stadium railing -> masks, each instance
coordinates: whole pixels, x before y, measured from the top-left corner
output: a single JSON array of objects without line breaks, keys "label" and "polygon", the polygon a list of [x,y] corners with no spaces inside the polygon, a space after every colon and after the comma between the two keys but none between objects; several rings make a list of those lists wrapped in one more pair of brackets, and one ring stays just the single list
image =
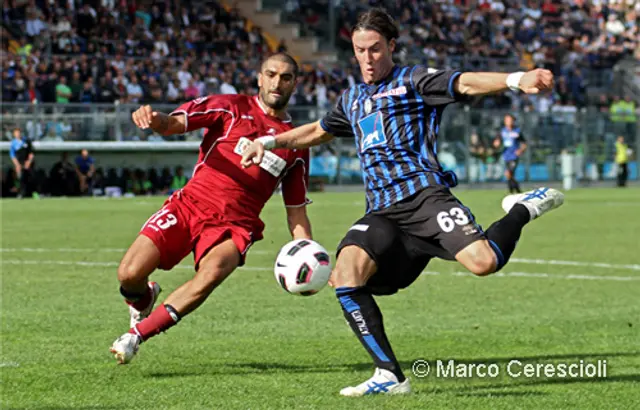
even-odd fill
[{"label": "stadium railing", "polygon": [[[61,151],[75,151],[84,148],[90,149],[98,162],[108,166],[121,166],[125,163],[146,165],[179,164],[188,169],[192,164],[204,131],[166,137],[136,128],[131,119],[131,112],[140,106],[132,104],[36,104],[2,103],[3,141],[0,145],[6,159],[12,128],[19,126],[24,135],[33,140],[41,165],[57,160]],[[592,108],[569,110],[553,107],[549,113],[529,112],[516,112],[517,124],[521,129],[530,147],[522,158],[517,177],[525,181],[556,181],[562,178],[560,159],[563,153],[570,153],[574,159],[576,179],[588,180],[610,179],[615,177],[616,168],[613,162],[616,136],[623,135],[633,152],[630,165],[630,179],[638,179],[637,153],[640,147],[640,126],[637,115],[624,121]],[[491,146],[500,129],[504,115],[513,112],[504,110],[472,109],[466,106],[453,106],[446,111],[440,125],[438,155],[443,167],[456,171],[461,181],[479,182],[501,180],[504,168],[498,152],[479,160],[472,157],[467,149],[472,132],[476,132],[487,147]],[[312,149],[311,175],[316,179],[331,184],[361,183],[361,174],[354,141],[350,139],[337,139],[330,144]],[[307,106],[291,106],[290,112],[296,125],[322,118],[328,109]],[[159,111],[170,112],[176,105],[153,105]]]}]

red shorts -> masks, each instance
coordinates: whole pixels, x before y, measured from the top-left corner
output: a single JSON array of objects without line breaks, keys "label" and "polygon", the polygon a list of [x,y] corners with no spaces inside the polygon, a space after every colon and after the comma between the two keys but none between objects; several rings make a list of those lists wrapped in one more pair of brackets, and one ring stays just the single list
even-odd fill
[{"label": "red shorts", "polygon": [[253,243],[262,239],[263,224],[257,217],[254,221],[248,221],[244,219],[240,222],[229,220],[229,215],[223,215],[216,210],[206,208],[201,205],[196,207],[190,199],[178,191],[165,202],[162,208],[148,219],[139,233],[149,237],[160,251],[161,257],[159,268],[165,270],[170,270],[190,253],[194,252],[195,267],[210,249],[231,237],[240,254],[240,266],[244,264],[246,252]]}]

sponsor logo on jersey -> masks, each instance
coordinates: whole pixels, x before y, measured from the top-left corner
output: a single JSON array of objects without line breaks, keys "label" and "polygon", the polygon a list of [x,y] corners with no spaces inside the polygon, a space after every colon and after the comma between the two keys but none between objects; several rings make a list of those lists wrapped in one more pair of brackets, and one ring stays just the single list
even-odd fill
[{"label": "sponsor logo on jersey", "polygon": [[376,100],[384,97],[391,96],[405,95],[407,92],[406,86],[401,86],[378,94],[372,95],[372,99]]},{"label": "sponsor logo on jersey", "polygon": [[367,116],[360,120],[358,123],[363,136],[361,144],[361,152],[363,152],[374,147],[385,144],[387,140],[384,128],[382,113],[378,112]]}]

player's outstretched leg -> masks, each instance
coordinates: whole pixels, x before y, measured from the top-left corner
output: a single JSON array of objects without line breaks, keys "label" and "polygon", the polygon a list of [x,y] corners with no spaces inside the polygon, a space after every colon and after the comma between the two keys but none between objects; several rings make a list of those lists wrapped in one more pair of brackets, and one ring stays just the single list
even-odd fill
[{"label": "player's outstretched leg", "polygon": [[562,205],[564,201],[564,194],[554,189],[544,187],[521,194],[516,194],[505,197],[502,203],[503,209],[508,213],[503,218],[493,223],[486,231],[487,240],[474,242],[455,255],[456,259],[474,274],[481,276],[487,275],[498,271],[505,266],[514,250],[519,239],[523,228],[529,222]]},{"label": "player's outstretched leg", "polygon": [[233,272],[240,262],[240,255],[233,241],[229,239],[211,249],[199,262],[197,272],[194,278],[184,284],[168,296],[164,303],[159,306],[146,318],[134,326],[126,333],[120,337],[113,343],[111,350],[119,364],[125,364],[131,361],[137,352],[140,344],[177,324],[181,318],[193,311],[205,301],[211,292]]},{"label": "player's outstretched leg", "polygon": [[340,302],[345,317],[351,328],[374,361],[377,367],[373,376],[359,385],[342,389],[339,393],[344,396],[361,396],[369,394],[401,394],[410,392],[410,382],[405,377],[395,356],[385,332],[382,313],[370,292],[364,286],[369,278],[375,273],[376,268],[375,263],[365,251],[355,246],[346,246],[340,253],[332,277],[332,282],[336,289],[336,295]]}]

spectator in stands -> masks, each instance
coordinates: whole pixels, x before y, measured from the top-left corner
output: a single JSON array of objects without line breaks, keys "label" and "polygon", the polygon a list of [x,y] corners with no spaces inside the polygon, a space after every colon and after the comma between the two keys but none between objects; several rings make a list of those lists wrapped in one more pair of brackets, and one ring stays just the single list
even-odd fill
[{"label": "spectator in stands", "polygon": [[170,188],[169,193],[170,194],[184,187],[188,181],[188,178],[184,174],[184,170],[182,166],[177,166],[175,170],[175,174],[173,177]]},{"label": "spectator in stands", "polygon": [[164,167],[160,176],[157,182],[156,191],[163,195],[168,195],[170,191],[173,180],[173,176],[171,174],[169,167]]},{"label": "spectator in stands", "polygon": [[65,76],[61,76],[58,83],[55,88],[56,94],[56,103],[61,104],[65,104],[69,102],[73,95],[71,88],[67,84],[67,79]]},{"label": "spectator in stands", "polygon": [[79,181],[79,189],[81,195],[90,195],[92,186],[92,180],[95,170],[95,165],[93,157],[90,156],[88,150],[83,149],[80,154],[76,157],[75,161],[75,165],[76,171]]},{"label": "spectator in stands", "polygon": [[67,152],[63,152],[60,161],[56,162],[50,170],[48,190],[52,196],[66,196],[75,195],[78,190],[78,181],[76,173],[76,168],[69,160]]}]

